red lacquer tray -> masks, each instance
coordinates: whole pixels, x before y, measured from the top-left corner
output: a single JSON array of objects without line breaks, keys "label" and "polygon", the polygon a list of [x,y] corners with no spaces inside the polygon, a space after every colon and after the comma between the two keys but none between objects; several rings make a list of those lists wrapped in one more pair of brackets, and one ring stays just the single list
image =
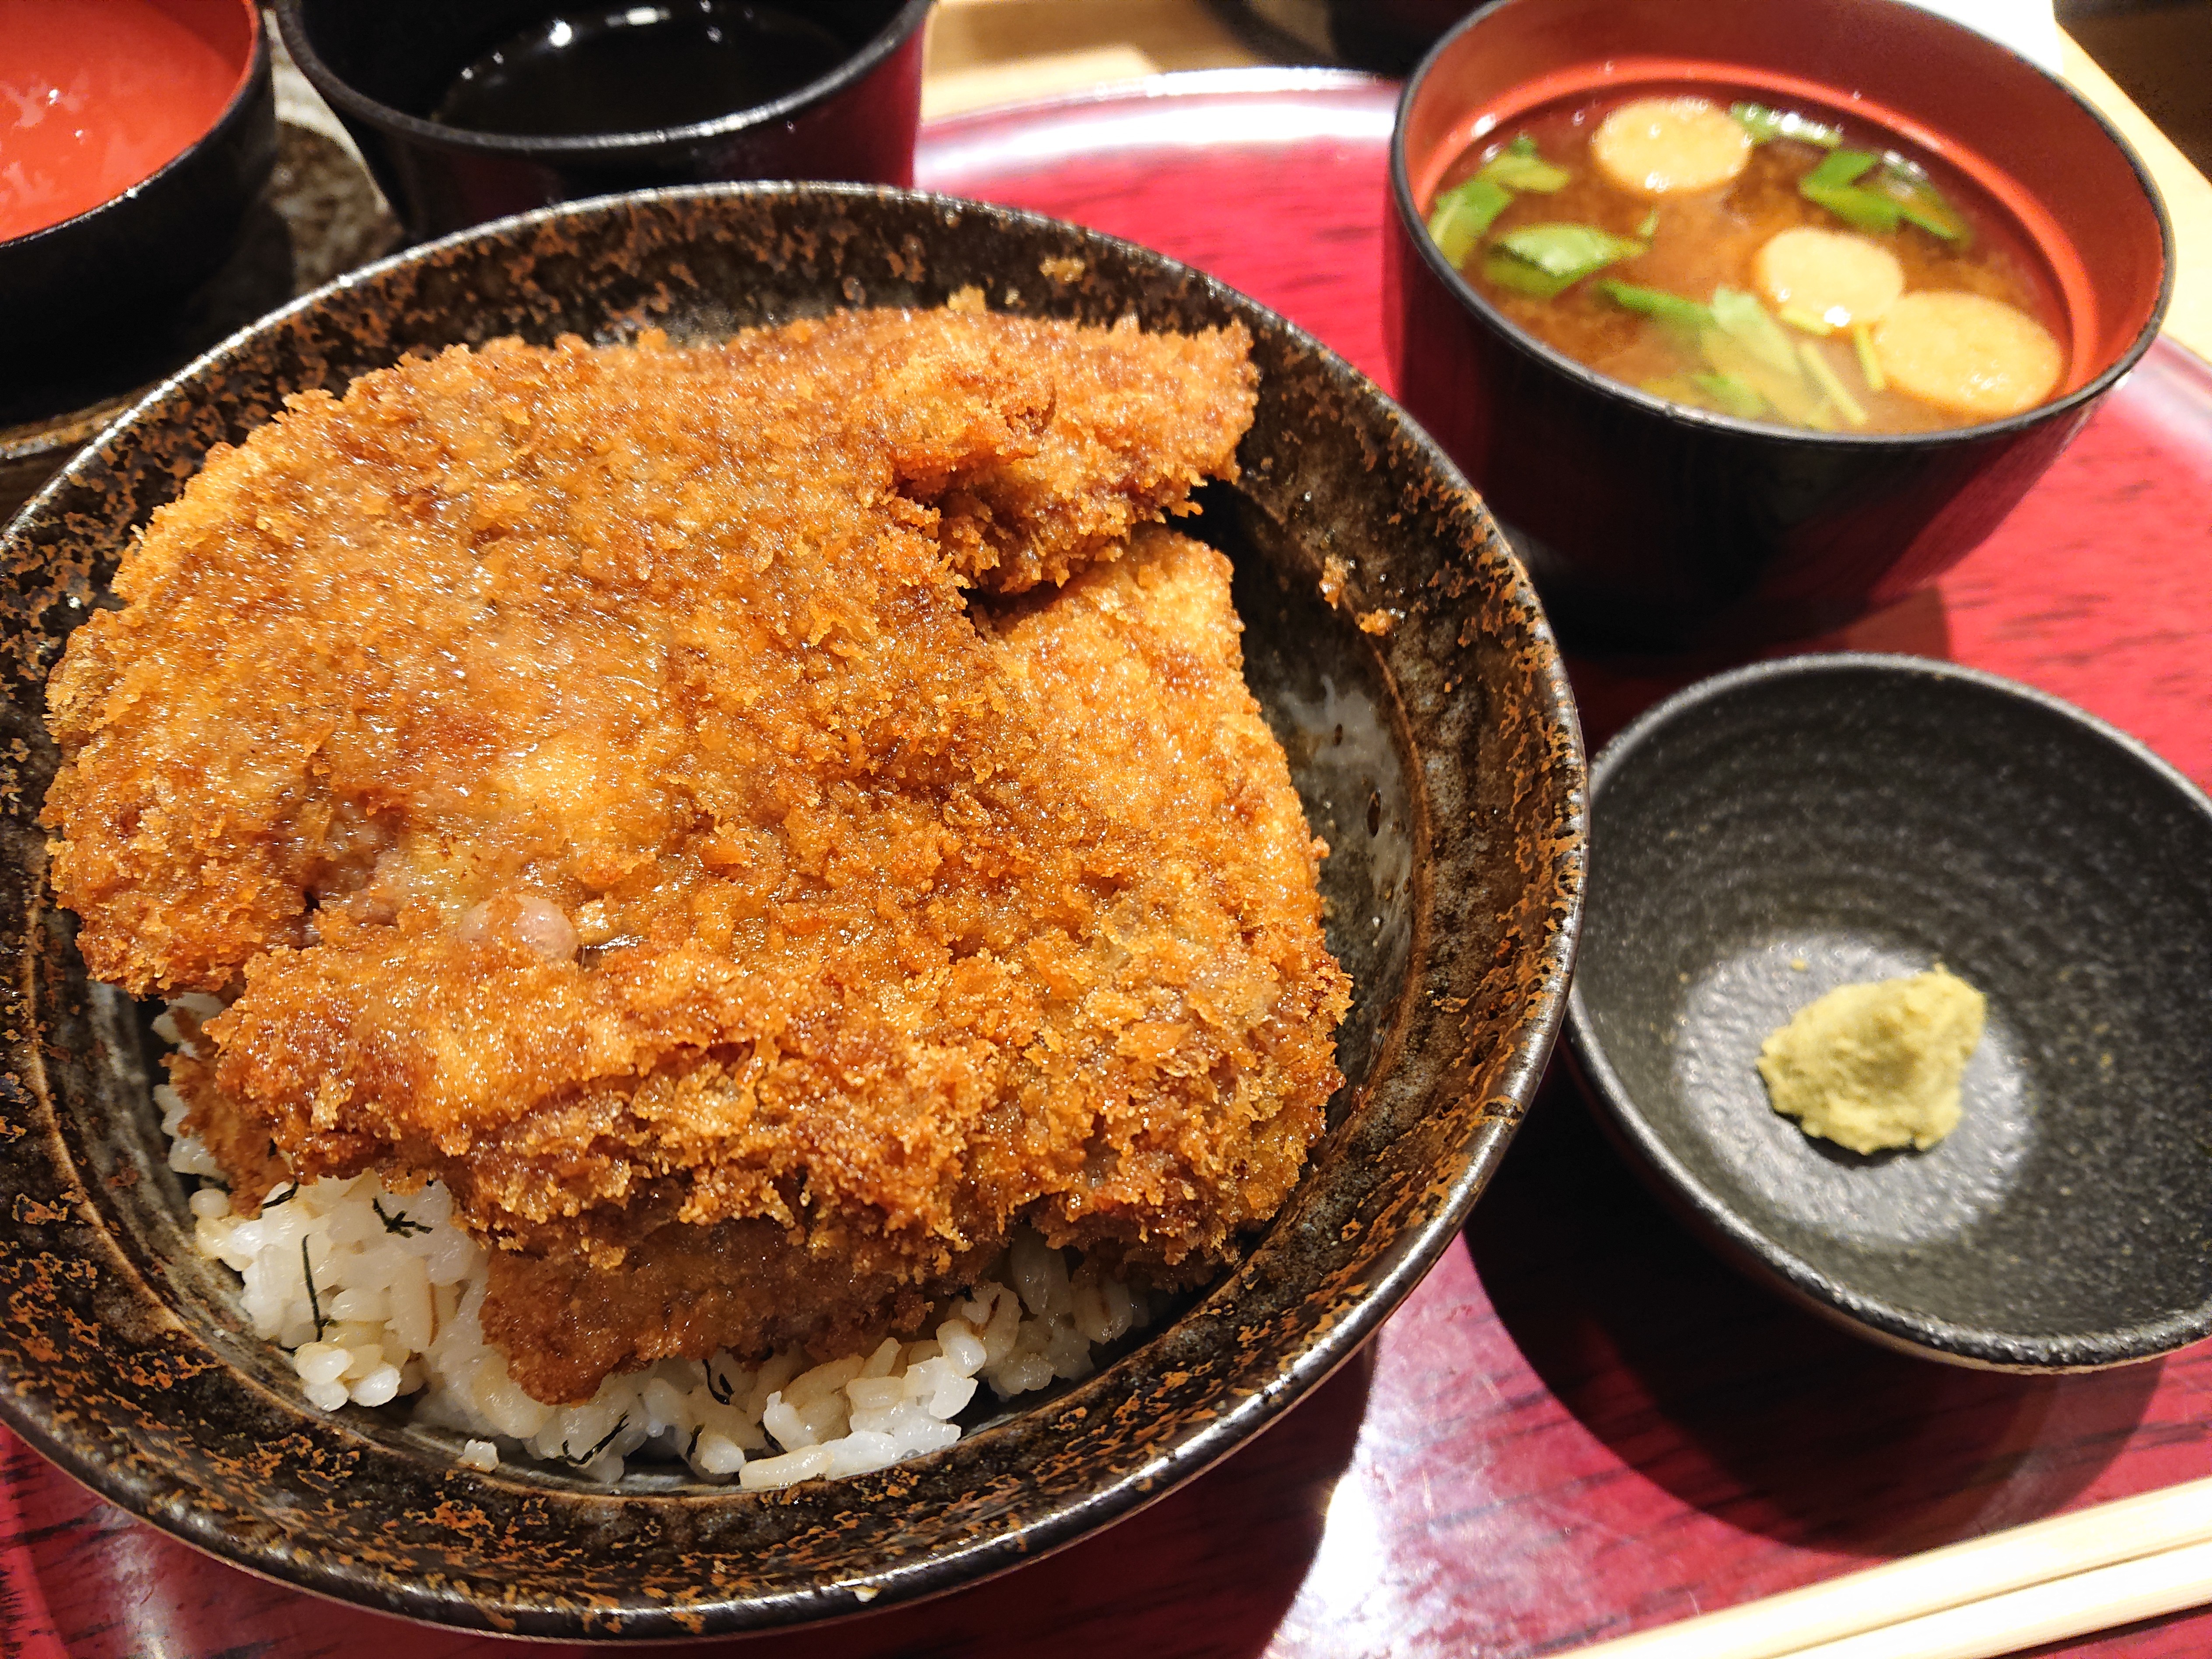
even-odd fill
[{"label": "red lacquer tray", "polygon": [[[2113,1373],[2031,1379],[1959,1370],[1879,1351],[1784,1305],[1712,1260],[1646,1197],[1555,1078],[1463,1237],[1361,1358],[1258,1443],[1141,1515],[1058,1556],[958,1595],[817,1632],[709,1648],[750,1659],[1051,1654],[1052,1657],[1533,1656],[1782,1589],[1877,1559],[2212,1472],[2212,1346]],[[1380,238],[1393,88],[1348,75],[1261,71],[1173,77],[1145,91],[963,117],[925,134],[923,185],[1035,209],[1141,241],[1203,267],[1300,322],[1388,386],[1380,309]],[[1948,656],[2041,685],[2136,733],[2200,781],[2212,784],[2212,369],[2162,343],[1996,537],[1941,585],[1824,644]],[[0,1655],[327,1656],[459,1659],[517,1650],[312,1599],[208,1559],[88,1494],[0,1433]],[[1592,739],[1714,662],[1650,669],[1576,665]],[[2138,1626],[2050,1651],[2167,1659],[2212,1653],[2212,1611]]]}]

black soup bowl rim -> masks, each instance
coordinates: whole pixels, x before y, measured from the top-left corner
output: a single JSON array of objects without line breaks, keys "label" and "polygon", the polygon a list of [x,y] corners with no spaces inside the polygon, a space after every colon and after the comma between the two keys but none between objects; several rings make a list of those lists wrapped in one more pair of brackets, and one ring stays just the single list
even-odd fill
[{"label": "black soup bowl rim", "polygon": [[[1936,1317],[1853,1289],[1759,1230],[1698,1178],[1644,1115],[1595,1035],[1581,980],[1570,983],[1565,1033],[1570,1058],[1609,1128],[1626,1141],[1661,1194],[1700,1231],[1825,1317],[1841,1316],[1889,1346],[1979,1369],[2033,1373],[2096,1370],[2160,1356],[2212,1334],[2212,1304],[2099,1334],[2066,1336],[2008,1334]],[[1753,663],[1700,680],[1646,711],[1608,742],[1589,766],[1589,812],[1595,828],[1607,781],[1635,761],[1648,740],[1710,706],[1777,681],[1821,678],[1905,682],[1917,678],[1970,685],[2027,706],[2115,747],[2212,823],[2212,797],[2141,740],[2057,696],[1997,674],[1942,659],[1883,653],[1812,653]]]},{"label": "black soup bowl rim", "polygon": [[[1737,434],[1777,444],[1875,451],[1938,448],[2013,435],[2083,407],[2100,397],[2131,368],[2155,341],[2170,304],[2175,277],[2175,242],[2169,215],[2143,161],[2108,119],[2075,89],[2004,44],[1933,12],[1921,14],[1929,22],[1945,27],[1977,49],[2002,54],[2021,64],[2069,99],[2093,120],[2131,170],[2159,228],[2162,269],[2158,297],[2142,328],[2112,365],[2073,391],[2010,416],[1962,426],[1905,434],[1826,433],[1787,428],[1676,404],[1607,376],[1540,340],[1513,322],[1445,258],[1428,233],[1412,191],[1404,143],[1413,109],[1436,65],[1462,35],[1509,8],[1545,6],[1550,0],[1497,0],[1474,12],[1442,37],[1407,77],[1395,112],[1389,152],[1390,194],[1400,231],[1412,240],[1426,267],[1461,303],[1523,355],[1601,398],[1689,428]],[[1905,4],[1908,0],[1869,0],[1869,3]]]},{"label": "black soup bowl rim", "polygon": [[222,109],[206,128],[150,173],[106,200],[71,216],[14,238],[0,239],[0,255],[77,234],[101,216],[118,217],[138,198],[185,165],[230,125],[256,96],[256,88],[267,72],[270,50],[264,16],[258,4],[242,4],[240,9],[248,15],[250,30],[248,48],[237,80]]},{"label": "black soup bowl rim", "polygon": [[[1145,1507],[1241,1446],[1353,1358],[1449,1245],[1502,1159],[1521,1114],[1486,1115],[1468,1141],[1467,1155],[1425,1218],[1398,1231],[1355,1303],[1276,1367],[1266,1384],[1149,1449],[1140,1462],[1038,1515],[926,1556],[783,1592],[714,1595],[675,1608],[655,1600],[623,1607],[617,1639],[655,1641],[763,1631],[856,1616],[961,1589],[1036,1559]],[[1140,245],[1024,210],[898,186],[842,182],[765,180],[648,188],[553,204],[454,232],[355,270],[239,331],[146,393],[39,491],[0,532],[1,539],[44,512],[189,383],[284,331],[293,319],[403,267],[432,264],[469,242],[656,205],[773,198],[903,203],[941,215],[976,216],[1001,227],[1060,232],[1190,284],[1267,325],[1299,353],[1374,399],[1406,432],[1444,488],[1484,508],[1456,466],[1414,420],[1339,355],[1293,323],[1214,277]],[[0,1391],[0,1419],[83,1485],[159,1528],[264,1577],[326,1596],[448,1628],[489,1629],[482,1613],[517,1613],[456,1576],[398,1582],[355,1563],[235,1536],[214,1516],[164,1512],[154,1480],[77,1445],[36,1395]],[[1542,656],[1540,721],[1564,744],[1565,841],[1556,854],[1563,904],[1533,958],[1541,970],[1490,1098],[1530,1102],[1565,1019],[1584,886],[1589,794],[1577,714],[1550,625],[1526,572],[1498,540],[1510,574],[1504,592]],[[609,1509],[644,1499],[687,1505],[775,1498],[729,1488],[709,1494],[613,1492],[582,1495]],[[581,1640],[610,1632],[574,1612],[551,1629],[551,1610],[533,1606],[531,1636]],[[1055,1407],[1098,1391],[1121,1366],[1117,1360],[1047,1402]],[[1233,1266],[1183,1317],[1195,1316],[1246,1271]],[[1395,1028],[1420,990],[1410,975],[1384,1030]],[[1284,1205],[1287,1212],[1314,1171],[1310,1166]],[[1170,1323],[1148,1334],[1147,1344],[1172,1337]]]},{"label": "black soup bowl rim", "polygon": [[675,146],[730,137],[797,116],[862,81],[901,47],[926,19],[934,0],[907,0],[872,38],[828,71],[775,100],[747,106],[702,122],[669,128],[576,135],[523,135],[491,133],[430,121],[370,98],[331,69],[313,50],[302,15],[307,0],[275,0],[280,30],[295,62],[323,96],[350,114],[373,125],[421,142],[482,153],[550,161],[601,159],[662,146]]}]

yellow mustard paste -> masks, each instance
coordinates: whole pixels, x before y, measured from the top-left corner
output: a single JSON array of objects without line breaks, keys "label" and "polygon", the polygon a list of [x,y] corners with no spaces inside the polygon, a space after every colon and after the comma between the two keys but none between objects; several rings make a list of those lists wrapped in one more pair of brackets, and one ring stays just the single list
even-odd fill
[{"label": "yellow mustard paste", "polygon": [[1838,988],[1808,1005],[1764,1042],[1757,1064],[1776,1111],[1798,1120],[1801,1128],[1864,1154],[1910,1145],[1924,1151],[1950,1133],[1960,1117],[1960,1076],[1984,1030],[1986,1004],[1981,993],[1938,964],[1925,973]]}]

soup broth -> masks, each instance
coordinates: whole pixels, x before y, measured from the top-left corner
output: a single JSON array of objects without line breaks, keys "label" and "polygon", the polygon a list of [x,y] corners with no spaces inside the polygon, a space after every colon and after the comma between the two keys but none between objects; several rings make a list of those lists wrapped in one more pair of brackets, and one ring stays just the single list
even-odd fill
[{"label": "soup broth", "polygon": [[1578,94],[1492,131],[1452,163],[1431,204],[1430,231],[1463,276],[1516,325],[1607,376],[1675,402],[1737,416],[1819,430],[1903,434],[1974,424],[2046,402],[2065,382],[2067,336],[2056,282],[2009,216],[1970,179],[1936,158],[1902,154],[1892,136],[1812,107],[1784,110],[1703,86]]},{"label": "soup broth", "polygon": [[178,20],[143,0],[0,0],[0,240],[26,235],[98,207],[154,174],[216,125],[234,91],[241,68]]}]

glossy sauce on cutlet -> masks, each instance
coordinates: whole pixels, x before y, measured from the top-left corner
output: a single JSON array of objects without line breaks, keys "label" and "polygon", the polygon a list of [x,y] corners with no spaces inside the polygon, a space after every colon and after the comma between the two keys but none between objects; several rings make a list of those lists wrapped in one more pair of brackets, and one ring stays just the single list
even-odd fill
[{"label": "glossy sauce on cutlet", "polygon": [[[207,1030],[216,1058],[176,1079],[216,1145],[275,1141],[293,1170],[447,1181],[467,1226],[496,1249],[484,1323],[539,1399],[580,1398],[615,1366],[829,1337],[915,1318],[1021,1222],[1132,1267],[1194,1272],[1282,1200],[1322,1124],[1346,981],[1321,938],[1314,856],[1283,758],[1242,680],[1225,560],[1154,525],[1201,477],[1231,475],[1255,384],[1242,331],[1166,337],[957,313],[857,313],[695,348],[489,345],[363,376],[341,400],[313,394],[207,469],[128,557],[115,587],[131,603],[80,629],[52,695],[66,763],[47,801],[56,879],[95,971],[139,988],[240,988]],[[678,1295],[711,1260],[736,1274],[703,1301]]]}]

